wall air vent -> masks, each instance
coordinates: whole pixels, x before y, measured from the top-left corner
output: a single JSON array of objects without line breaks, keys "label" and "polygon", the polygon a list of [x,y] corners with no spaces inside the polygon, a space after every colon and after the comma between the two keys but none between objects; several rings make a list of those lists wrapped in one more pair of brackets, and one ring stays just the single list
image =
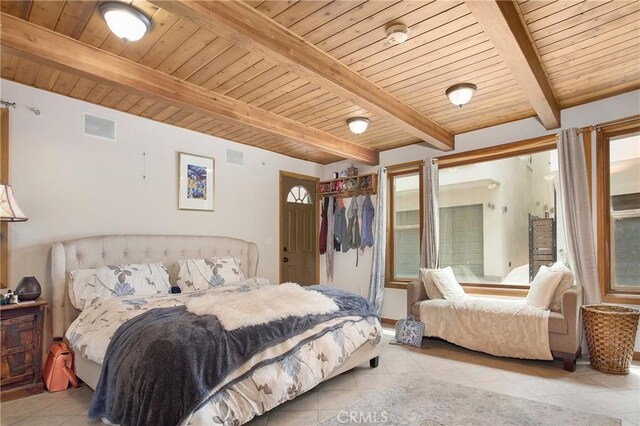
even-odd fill
[{"label": "wall air vent", "polygon": [[243,166],[244,162],[243,157],[243,152],[230,149],[227,149],[226,154],[227,163],[236,165]]},{"label": "wall air vent", "polygon": [[89,136],[95,137],[106,140],[112,141],[116,141],[116,122],[113,120],[99,117],[84,113],[83,116],[83,134]]}]

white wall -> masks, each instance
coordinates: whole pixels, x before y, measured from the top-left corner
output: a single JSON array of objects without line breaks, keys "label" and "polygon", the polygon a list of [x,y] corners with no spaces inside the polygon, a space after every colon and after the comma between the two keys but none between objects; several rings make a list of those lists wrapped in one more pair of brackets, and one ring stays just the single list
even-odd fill
[{"label": "white wall", "polygon": [[[219,235],[237,237],[258,243],[260,255],[258,274],[274,281],[278,279],[278,217],[279,171],[284,170],[314,176],[322,176],[322,166],[141,118],[11,82],[2,79],[0,86],[2,100],[16,102],[19,108],[10,111],[10,182],[14,187],[17,201],[29,218],[28,222],[10,224],[10,284],[13,288],[22,276],[35,275],[42,284],[44,296],[51,301],[50,247],[53,241],[92,235],[121,233]],[[179,151],[207,156],[215,158],[215,212],[178,211],[177,206],[177,155]],[[83,136],[81,127],[83,111],[117,121],[117,142],[111,142]],[[243,151],[245,167],[226,164],[226,148]],[[37,118],[27,108],[37,106],[42,114]]]},{"label": "white wall", "polygon": [[640,158],[614,162],[610,164],[611,171],[610,180],[610,195],[634,194],[640,192]]},{"label": "white wall", "polygon": [[[0,79],[0,95],[4,101],[18,102],[18,109],[10,111],[10,180],[14,187],[18,201],[31,220],[25,223],[10,224],[10,282],[13,287],[22,276],[35,275],[42,283],[44,296],[50,299],[49,254],[51,242],[94,234],[137,233],[228,235],[255,241],[260,250],[259,274],[275,281],[278,275],[278,172],[282,170],[326,178],[352,164],[348,161],[322,166],[144,119]],[[216,157],[216,212],[177,211],[177,151]],[[561,111],[563,128],[582,127],[640,113],[640,90]],[[534,117],[456,136],[456,153],[549,134]],[[359,255],[357,268],[355,250],[335,255],[334,285],[367,295],[371,262],[371,248]],[[81,136],[81,115],[84,111],[118,121],[118,140],[114,143]],[[380,153],[381,165],[391,165],[436,156],[443,153],[419,144]],[[383,317],[400,318],[406,314],[404,290],[387,289]],[[226,148],[244,151],[245,167],[225,164]],[[26,107],[37,106],[43,113],[36,118]],[[321,261],[321,282],[327,283],[323,255]],[[375,171],[375,167],[360,166],[360,173]]]},{"label": "white wall", "polygon": [[[640,114],[640,91],[631,92],[561,111],[562,128],[583,127]],[[461,152],[557,133],[558,130],[547,131],[535,117],[456,135],[454,152]],[[360,259],[357,269],[352,262],[352,256],[336,255],[334,278],[334,285],[350,289],[365,288],[365,295],[368,287],[371,261],[371,251],[369,250]],[[380,156],[381,164],[386,166],[446,155],[440,151],[419,144],[382,152]],[[397,293],[405,290],[386,289],[383,310],[383,317],[396,319],[406,315],[406,298],[398,297]],[[332,172],[344,169],[352,163],[343,161],[325,166],[324,178],[330,178]],[[595,170],[595,142],[592,146],[592,169]],[[324,271],[324,256],[322,256],[321,271],[322,282],[326,282]],[[375,168],[359,166],[361,172],[375,171]],[[640,336],[636,344],[636,350],[640,350]],[[595,228],[595,196],[594,198],[594,224]],[[593,184],[595,189],[595,173],[593,173]],[[592,140],[596,141],[594,133]],[[374,121],[371,126],[376,126]]]}]

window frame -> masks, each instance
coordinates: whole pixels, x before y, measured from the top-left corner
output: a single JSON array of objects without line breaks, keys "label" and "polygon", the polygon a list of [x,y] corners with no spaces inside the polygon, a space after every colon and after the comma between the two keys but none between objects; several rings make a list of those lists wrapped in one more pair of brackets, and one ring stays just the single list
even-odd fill
[{"label": "window frame", "polygon": [[422,235],[423,219],[423,199],[424,195],[423,186],[424,161],[415,161],[387,167],[387,181],[388,195],[387,215],[388,219],[387,224],[387,250],[385,274],[385,287],[390,288],[397,288],[404,289],[408,283],[412,282],[419,278],[399,278],[395,276],[394,245],[393,230],[394,232],[394,203],[393,182],[395,177],[405,175],[418,173],[419,181],[419,229],[420,235]]},{"label": "window frame", "polygon": [[611,285],[611,206],[610,187],[610,139],[619,136],[640,132],[640,118],[635,116],[610,125],[601,125],[596,127],[596,167],[597,173],[596,177],[597,195],[597,231],[596,236],[598,275],[602,300],[606,303],[626,303],[637,304],[640,299],[640,290],[626,290],[622,289],[612,290]]},{"label": "window frame", "polygon": [[[557,135],[553,134],[535,138],[529,139],[453,154],[438,158],[439,171],[449,168],[475,164],[533,154],[557,149]],[[495,294],[509,296],[521,296],[526,295],[531,285],[505,284],[466,282],[460,282],[467,293],[476,294]]]},{"label": "window frame", "polygon": [[[287,195],[286,202],[288,203],[306,205],[313,205],[314,203],[310,194],[310,191],[303,185],[299,184],[292,187]],[[297,198],[293,191],[294,189],[298,189],[298,197],[300,194],[300,188],[306,192],[302,198]],[[289,201],[289,196],[292,196],[294,199],[294,201]],[[303,202],[306,198],[309,202]]]},{"label": "window frame", "polygon": [[[448,155],[437,158],[439,170],[473,164],[531,154],[552,150],[557,150],[557,133],[543,136]],[[387,182],[389,195],[388,212],[386,271],[386,283],[384,287],[406,289],[406,284],[417,279],[394,279],[394,252],[392,235],[393,223],[393,194],[392,177],[402,174],[420,172],[420,207],[421,235],[423,223],[423,177],[424,161],[416,161],[387,167],[388,171],[388,177]],[[526,296],[531,285],[503,284],[499,285],[488,283],[460,283],[468,294],[482,294],[515,297]],[[580,129],[583,134],[588,176],[589,182],[591,182],[591,135],[592,127]],[[591,197],[591,185],[589,185],[590,195]]]}]

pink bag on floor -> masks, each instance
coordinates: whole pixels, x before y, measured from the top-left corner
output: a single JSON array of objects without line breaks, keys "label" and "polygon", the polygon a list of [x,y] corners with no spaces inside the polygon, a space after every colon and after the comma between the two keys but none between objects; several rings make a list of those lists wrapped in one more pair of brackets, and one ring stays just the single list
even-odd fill
[{"label": "pink bag on floor", "polygon": [[78,380],[72,369],[73,363],[73,356],[66,343],[60,342],[51,345],[46,363],[43,372],[43,378],[44,384],[47,390],[53,392],[67,389],[70,382],[74,388],[78,388]]}]

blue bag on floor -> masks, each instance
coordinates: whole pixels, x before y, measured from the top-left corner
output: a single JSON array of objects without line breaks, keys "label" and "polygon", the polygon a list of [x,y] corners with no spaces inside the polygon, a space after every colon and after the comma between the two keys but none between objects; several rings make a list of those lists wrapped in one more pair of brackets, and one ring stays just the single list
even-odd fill
[{"label": "blue bag on floor", "polygon": [[395,340],[389,342],[392,344],[404,344],[417,347],[421,347],[425,324],[419,321],[415,321],[415,317],[409,314],[406,318],[399,320],[396,324]]}]

